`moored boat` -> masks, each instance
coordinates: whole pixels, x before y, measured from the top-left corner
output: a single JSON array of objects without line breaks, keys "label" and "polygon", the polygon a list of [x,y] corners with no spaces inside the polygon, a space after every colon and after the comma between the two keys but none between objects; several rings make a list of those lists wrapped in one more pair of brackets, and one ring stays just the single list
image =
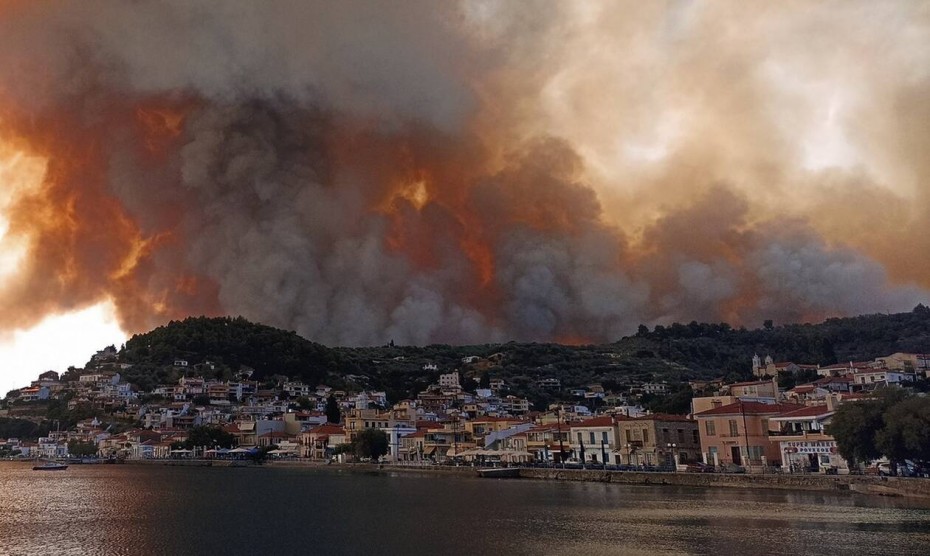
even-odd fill
[{"label": "moored boat", "polygon": [[61,463],[48,461],[40,465],[33,466],[33,471],[49,471],[66,470],[69,465]]},{"label": "moored boat", "polygon": [[516,478],[520,477],[520,469],[515,467],[511,467],[509,468],[482,468],[477,470],[479,477],[486,478]]}]

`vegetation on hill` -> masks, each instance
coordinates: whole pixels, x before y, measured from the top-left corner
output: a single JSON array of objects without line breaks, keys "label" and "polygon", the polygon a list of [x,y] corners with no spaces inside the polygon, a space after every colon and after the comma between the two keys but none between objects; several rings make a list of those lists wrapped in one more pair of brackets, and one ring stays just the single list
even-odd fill
[{"label": "vegetation on hill", "polygon": [[[529,398],[538,408],[557,398],[566,398],[568,389],[600,382],[608,390],[622,392],[634,383],[666,381],[673,385],[691,379],[723,377],[732,380],[749,379],[751,359],[754,354],[802,364],[831,364],[839,361],[866,360],[896,352],[930,352],[930,309],[922,305],[907,313],[829,319],[823,323],[776,326],[768,321],[759,329],[734,328],[724,323],[693,323],[640,328],[636,334],[605,345],[568,346],[555,344],[515,343],[456,346],[447,345],[328,348],[290,332],[250,322],[242,318],[188,318],[130,338],[120,353],[120,362],[134,365],[122,372],[126,378],[146,390],[158,383],[172,383],[185,373],[228,378],[243,367],[254,369],[253,378],[264,381],[281,374],[312,384],[323,382],[340,389],[385,389],[391,401],[411,397],[438,379],[438,374],[460,369],[466,389],[472,390],[492,377],[504,379],[511,393]],[[678,399],[649,402],[663,409],[685,405],[685,392],[671,388]],[[540,385],[542,379],[559,378],[558,387]],[[187,360],[189,368],[173,367],[176,359]],[[477,356],[466,364],[462,359]]]},{"label": "vegetation on hill", "polygon": [[[739,371],[746,368],[753,354],[769,354],[777,361],[788,361],[811,364],[830,364],[838,362],[867,360],[897,352],[923,353],[930,350],[930,309],[921,304],[908,313],[867,315],[845,318],[831,318],[820,324],[791,324],[777,327],[767,320],[760,329],[732,329],[728,324],[690,323],[686,325],[657,326],[652,332],[642,325],[635,337],[651,342],[657,354],[666,359],[683,362],[688,361],[695,368],[715,368],[727,371]],[[618,343],[629,342],[631,338],[625,338]]]},{"label": "vegetation on hill", "polygon": [[[170,382],[173,374],[177,375],[179,370],[172,372],[175,361],[185,360],[190,368],[197,368],[202,374],[222,377],[246,367],[254,370],[257,377],[263,378],[278,374],[300,378],[310,382],[319,381],[329,371],[344,370],[336,351],[305,339],[292,332],[250,322],[243,318],[215,318],[198,317],[172,322],[144,334],[134,335],[119,353],[119,362],[132,364],[134,368],[122,373],[131,381],[144,387],[153,382]],[[145,377],[154,371],[158,377]]]}]

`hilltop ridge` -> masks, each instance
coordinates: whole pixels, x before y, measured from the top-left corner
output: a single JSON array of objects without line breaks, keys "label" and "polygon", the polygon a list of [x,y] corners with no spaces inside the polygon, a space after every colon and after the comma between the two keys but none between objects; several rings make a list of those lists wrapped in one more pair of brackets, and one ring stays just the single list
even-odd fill
[{"label": "hilltop ridge", "polygon": [[768,321],[758,329],[734,328],[724,323],[692,323],[640,328],[636,334],[608,344],[575,346],[515,342],[458,346],[442,344],[425,346],[327,347],[303,338],[294,332],[253,323],[241,317],[194,317],[169,323],[144,334],[134,335],[120,351],[119,361],[133,365],[123,375],[142,386],[171,379],[174,360],[185,359],[192,367],[208,361],[217,377],[248,367],[260,381],[281,374],[312,383],[322,382],[386,390],[392,400],[409,396],[444,373],[459,368],[466,379],[479,383],[487,372],[506,379],[521,394],[544,403],[548,390],[537,385],[546,379],[558,379],[562,388],[602,381],[613,386],[649,381],[681,382],[686,380],[724,376],[731,379],[749,378],[751,358],[755,353],[801,364],[824,365],[845,361],[866,360],[896,352],[930,352],[930,308],[920,304],[908,313],[832,318],[818,324],[792,324],[776,326]]}]

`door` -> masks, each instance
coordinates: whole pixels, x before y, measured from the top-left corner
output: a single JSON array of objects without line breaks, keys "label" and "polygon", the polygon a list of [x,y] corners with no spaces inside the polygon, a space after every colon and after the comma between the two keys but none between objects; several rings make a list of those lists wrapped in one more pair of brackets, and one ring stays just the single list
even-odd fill
[{"label": "door", "polygon": [[733,446],[731,449],[731,454],[733,463],[737,465],[741,465],[741,461],[740,448],[737,446]]}]

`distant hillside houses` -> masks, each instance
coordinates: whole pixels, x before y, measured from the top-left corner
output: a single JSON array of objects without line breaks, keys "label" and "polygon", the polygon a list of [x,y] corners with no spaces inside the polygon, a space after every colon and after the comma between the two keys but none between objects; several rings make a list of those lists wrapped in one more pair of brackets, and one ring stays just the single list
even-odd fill
[{"label": "distant hillside houses", "polygon": [[[83,369],[71,369],[62,376],[52,370],[43,373],[27,387],[12,392],[6,403],[12,415],[50,405],[50,400],[67,400],[67,409],[95,416],[36,439],[3,439],[0,449],[24,457],[68,457],[69,443],[92,443],[101,457],[138,459],[201,458],[244,458],[260,450],[277,457],[325,461],[349,458],[345,446],[366,429],[380,430],[390,439],[386,461],[409,464],[542,462],[682,471],[699,462],[717,467],[740,466],[750,472],[768,472],[777,467],[790,472],[851,472],[849,465],[836,454],[835,441],[824,432],[837,406],[865,398],[880,387],[906,388],[930,373],[930,356],[901,352],[866,362],[850,362],[819,367],[752,357],[752,380],[691,380],[690,390],[645,373],[625,383],[595,374],[567,384],[535,367],[536,374],[491,376],[498,371],[468,367],[437,375],[433,363],[420,386],[393,400],[386,390],[369,387],[371,376],[346,375],[329,384],[305,381],[285,374],[255,375],[250,370],[214,374],[212,364],[185,365],[189,360],[173,357],[159,372],[172,378],[144,390],[121,375],[119,355],[104,349]],[[188,445],[204,428],[223,431],[229,445]],[[657,406],[681,398],[681,411],[666,411]],[[779,387],[779,379],[792,377],[788,387]]]},{"label": "distant hillside houses", "polygon": [[[873,373],[873,371],[890,371],[894,373],[878,380],[884,381],[891,377],[890,381],[911,380],[917,376],[926,377],[930,376],[930,354],[912,353],[895,353],[889,356],[879,357],[869,361],[852,361],[823,366],[799,364],[791,362],[783,362],[775,363],[768,354],[763,360],[756,353],[752,360],[752,374],[758,378],[775,377],[782,373],[796,374],[802,371],[811,371],[823,377],[853,375],[860,373]],[[873,382],[867,378],[866,382]]]}]

